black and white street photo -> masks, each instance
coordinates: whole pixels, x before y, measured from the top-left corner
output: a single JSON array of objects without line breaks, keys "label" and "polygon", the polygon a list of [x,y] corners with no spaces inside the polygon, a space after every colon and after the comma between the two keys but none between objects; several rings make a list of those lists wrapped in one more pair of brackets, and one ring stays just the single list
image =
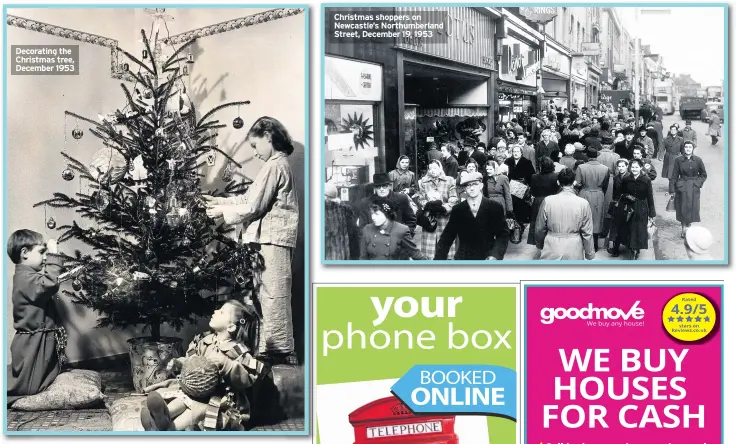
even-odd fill
[{"label": "black and white street photo", "polygon": [[[551,4],[547,7],[328,7],[324,9],[323,101],[323,264],[375,261],[501,261],[528,264],[554,263],[707,264],[727,263],[727,137],[726,6],[668,6],[570,7]],[[688,31],[704,25],[709,30],[692,51],[694,34]]]},{"label": "black and white street photo", "polygon": [[307,257],[305,192],[308,176],[307,129],[308,9],[276,6],[269,8],[42,7],[6,9],[5,141],[6,301],[6,434],[160,434],[211,433],[308,434],[304,396],[308,388]]}]

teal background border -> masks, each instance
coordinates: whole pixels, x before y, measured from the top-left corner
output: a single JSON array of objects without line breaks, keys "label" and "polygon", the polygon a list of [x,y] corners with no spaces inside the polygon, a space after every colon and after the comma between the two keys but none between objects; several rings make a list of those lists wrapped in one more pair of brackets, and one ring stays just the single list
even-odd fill
[{"label": "teal background border", "polygon": [[[304,413],[304,430],[300,431],[210,432],[160,432],[78,432],[56,431],[8,431],[7,384],[7,378],[3,377],[3,434],[7,436],[137,436],[184,436],[188,435],[203,436],[221,436],[225,435],[250,436],[308,436],[311,432],[311,340],[309,291],[309,264],[310,238],[309,233],[310,207],[309,203],[310,189],[310,150],[309,101],[310,95],[310,27],[309,4],[202,4],[3,4],[3,41],[7,43],[7,10],[15,8],[78,9],[122,8],[132,9],[161,7],[186,9],[241,8],[304,8],[305,32],[305,104],[304,108],[305,122],[304,161],[305,193],[304,200],[305,204],[304,259],[304,370],[305,374]],[[3,107],[4,111],[3,128],[3,201],[7,202],[7,151],[8,143],[7,120],[7,88],[8,52],[3,59]],[[7,285],[3,287],[3,317],[7,320]],[[8,282],[7,263],[3,262],[3,282]],[[3,204],[3,226],[7,227],[7,207]],[[8,368],[7,354],[3,352],[3,371]],[[7,331],[3,328],[3,343],[7,351]],[[7,250],[7,239],[3,238],[3,249]],[[7,261],[7,256],[2,260]]]},{"label": "teal background border", "polygon": [[[566,261],[544,260],[508,260],[491,262],[464,260],[418,261],[362,260],[325,260],[325,220],[324,197],[325,146],[323,134],[320,130],[320,168],[319,172],[320,182],[320,260],[323,265],[410,265],[418,266],[449,265],[573,265],[613,266],[607,261],[570,260]],[[563,6],[628,7],[724,7],[724,117],[723,122],[729,122],[728,53],[729,44],[728,3],[596,3],[592,4],[580,3],[524,3],[524,6],[535,7]],[[729,200],[728,189],[729,129],[727,124],[723,139],[725,172],[724,177],[724,260],[653,260],[619,261],[614,265],[628,266],[651,265],[729,265],[728,232],[728,208]],[[315,31],[320,33],[320,101],[320,122],[324,122],[325,114],[325,87],[324,83],[325,61],[325,39],[324,32],[326,7],[444,7],[446,3],[324,3],[321,6],[320,30]],[[491,7],[498,8],[519,6],[519,3],[451,3],[451,7]]]}]

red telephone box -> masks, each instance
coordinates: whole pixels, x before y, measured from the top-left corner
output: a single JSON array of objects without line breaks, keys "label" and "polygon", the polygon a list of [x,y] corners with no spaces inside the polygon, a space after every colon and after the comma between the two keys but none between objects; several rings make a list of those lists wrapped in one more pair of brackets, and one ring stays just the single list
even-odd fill
[{"label": "red telephone box", "polygon": [[368,403],[349,414],[349,421],[354,428],[355,438],[355,444],[458,444],[459,440],[454,430],[455,416],[421,415],[415,415],[397,398],[392,396]]}]

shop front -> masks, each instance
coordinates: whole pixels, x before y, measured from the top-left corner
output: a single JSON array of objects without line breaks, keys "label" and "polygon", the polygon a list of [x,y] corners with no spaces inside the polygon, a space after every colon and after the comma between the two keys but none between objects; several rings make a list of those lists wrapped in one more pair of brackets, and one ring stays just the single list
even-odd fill
[{"label": "shop front", "polygon": [[348,415],[348,419],[354,429],[355,439],[354,444],[363,444],[377,442],[384,444],[400,444],[405,443],[420,444],[458,444],[459,440],[455,430],[455,417],[443,415],[415,415],[398,399],[392,396],[371,402],[357,409]]},{"label": "shop front", "polygon": [[376,159],[378,155],[378,142],[381,138],[380,133],[383,96],[383,67],[377,64],[340,57],[326,56],[324,81],[325,103],[324,139],[325,143],[325,180],[335,184],[343,201],[353,202],[363,197],[365,190],[365,186],[376,171]]},{"label": "shop front", "polygon": [[497,92],[499,111],[499,121],[507,122],[514,118],[522,121],[538,112],[538,98],[537,73],[541,67],[538,44],[525,41],[517,37],[509,35],[503,42],[497,85]]},{"label": "shop front", "polygon": [[544,91],[544,102],[548,109],[551,105],[556,109],[569,109],[571,56],[569,52],[565,48],[553,41],[547,40],[546,49],[542,65],[542,88]]},{"label": "shop front", "polygon": [[571,75],[572,100],[571,107],[575,107],[582,108],[588,106],[588,64],[583,56],[575,56],[572,58]]},{"label": "shop front", "polygon": [[[427,170],[427,157],[426,152],[433,143],[439,147],[444,142],[459,142],[468,137],[487,143],[491,136],[493,117],[491,77],[495,64],[494,44],[496,15],[484,8],[453,7],[449,8],[431,8],[432,12],[444,17],[446,42],[439,44],[430,44],[418,39],[397,39],[395,46],[399,60],[398,65],[399,84],[404,85],[400,90],[400,121],[403,126],[403,145],[400,153],[386,153],[386,170],[392,170],[399,155],[409,155],[416,174],[421,177]],[[417,14],[429,10],[429,8],[396,8],[397,14]]]}]

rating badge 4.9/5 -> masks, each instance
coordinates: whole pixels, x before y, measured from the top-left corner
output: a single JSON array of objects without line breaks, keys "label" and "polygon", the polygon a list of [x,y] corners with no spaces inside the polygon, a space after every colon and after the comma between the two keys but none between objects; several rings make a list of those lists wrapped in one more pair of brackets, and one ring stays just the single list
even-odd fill
[{"label": "rating badge 4.9/5", "polygon": [[678,340],[688,342],[699,341],[709,336],[716,326],[717,318],[717,310],[709,299],[701,295],[694,293],[682,293],[673,297],[668,301],[663,310],[662,315],[663,326],[670,336]]}]

